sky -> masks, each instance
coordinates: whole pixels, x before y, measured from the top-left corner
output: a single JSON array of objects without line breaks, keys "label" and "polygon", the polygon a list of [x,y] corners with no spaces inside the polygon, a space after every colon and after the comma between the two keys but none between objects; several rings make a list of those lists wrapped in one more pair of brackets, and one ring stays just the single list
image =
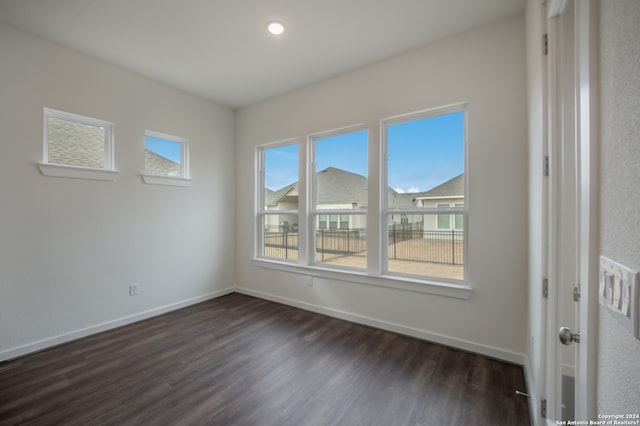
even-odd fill
[{"label": "sky", "polygon": [[[429,190],[464,172],[464,112],[450,114],[398,123],[388,126],[388,186],[399,192],[420,192]],[[332,166],[367,177],[367,130],[349,133],[315,140],[316,162],[316,172]],[[294,144],[265,150],[265,186],[273,191],[298,181],[298,145]]]},{"label": "sky", "polygon": [[161,156],[169,159],[179,164],[180,164],[181,152],[181,148],[180,143],[172,141],[165,140],[149,136],[145,136],[145,149],[155,153]]}]

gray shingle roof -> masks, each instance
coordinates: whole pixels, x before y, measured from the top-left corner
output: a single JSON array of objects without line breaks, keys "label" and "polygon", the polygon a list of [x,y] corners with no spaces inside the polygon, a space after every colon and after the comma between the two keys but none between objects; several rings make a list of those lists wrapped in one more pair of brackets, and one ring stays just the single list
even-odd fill
[{"label": "gray shingle roof", "polygon": [[298,182],[288,185],[276,191],[273,191],[265,187],[265,205],[275,205],[288,193],[293,190],[297,193]]},{"label": "gray shingle roof", "polygon": [[[48,117],[47,127],[48,137],[48,163],[97,168],[104,168],[104,131],[99,127],[54,117]],[[180,165],[176,162],[145,149],[145,173],[167,176],[180,176]]]},{"label": "gray shingle roof", "polygon": [[336,168],[330,167],[316,173],[317,181],[317,200],[318,204],[346,203],[355,203],[359,206],[364,207],[368,206],[368,184],[367,179],[363,176]]},{"label": "gray shingle roof", "polygon": [[464,197],[464,174],[461,174],[437,186],[426,192],[412,193],[411,196],[413,199],[422,198],[434,198],[457,197]]},{"label": "gray shingle roof", "polygon": [[145,173],[166,176],[180,176],[180,165],[177,163],[171,160],[146,149],[145,150]]},{"label": "gray shingle roof", "polygon": [[[368,180],[364,176],[333,167],[329,167],[316,173],[317,183],[317,202],[322,205],[331,204],[355,204],[362,209],[368,207]],[[400,194],[390,188],[388,190],[388,196],[390,203],[390,207],[401,208],[410,208],[415,206],[406,194]],[[265,192],[266,204],[271,205],[276,204],[282,197],[293,189],[297,191],[297,181],[276,191],[266,190]]]},{"label": "gray shingle roof", "polygon": [[48,150],[47,154],[49,163],[95,168],[104,168],[104,131],[98,127],[53,117],[48,117]]}]

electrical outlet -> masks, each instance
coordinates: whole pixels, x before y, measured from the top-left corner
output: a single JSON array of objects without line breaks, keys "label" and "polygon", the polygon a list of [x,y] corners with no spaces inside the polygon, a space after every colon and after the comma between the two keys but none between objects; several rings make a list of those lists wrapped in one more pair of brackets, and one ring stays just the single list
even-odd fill
[{"label": "electrical outlet", "polygon": [[139,295],[139,284],[137,283],[133,283],[129,285],[129,292],[130,296],[134,296]]}]

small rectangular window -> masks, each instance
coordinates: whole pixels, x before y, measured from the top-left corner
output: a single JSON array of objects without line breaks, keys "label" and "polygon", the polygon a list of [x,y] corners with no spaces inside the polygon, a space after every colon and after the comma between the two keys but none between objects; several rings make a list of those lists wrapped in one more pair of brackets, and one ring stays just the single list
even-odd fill
[{"label": "small rectangular window", "polygon": [[177,137],[147,130],[145,131],[144,144],[145,158],[144,173],[147,175],[180,178],[189,178],[188,161],[188,139]]},{"label": "small rectangular window", "polygon": [[44,108],[44,115],[45,124],[44,129],[44,147],[43,164],[49,164],[105,170],[113,170],[113,153],[112,124],[108,122],[65,112]]},{"label": "small rectangular window", "polygon": [[329,229],[338,229],[338,223],[337,221],[338,215],[332,215],[329,215]]},{"label": "small rectangular window", "polygon": [[341,215],[340,216],[340,229],[344,230],[349,229],[349,215],[343,215],[345,214]]},{"label": "small rectangular window", "polygon": [[[449,230],[451,226],[450,225],[450,216],[447,212],[447,214],[438,214],[437,217],[437,228],[440,230]],[[436,208],[448,208],[450,204],[446,203],[448,204],[437,204]]]},{"label": "small rectangular window", "polygon": [[322,215],[318,215],[318,228],[321,229],[326,229],[327,227],[327,215],[325,214],[320,214]]},{"label": "small rectangular window", "polygon": [[[455,214],[455,230],[463,230],[464,228],[464,218],[463,214]],[[457,208],[464,208],[464,203],[456,203],[455,206]]]}]

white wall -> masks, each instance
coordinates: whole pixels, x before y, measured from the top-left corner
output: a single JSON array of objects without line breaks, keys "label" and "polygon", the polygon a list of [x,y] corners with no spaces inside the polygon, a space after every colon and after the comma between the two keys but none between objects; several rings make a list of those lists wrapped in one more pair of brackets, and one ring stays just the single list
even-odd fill
[{"label": "white wall", "polygon": [[[234,188],[232,179],[234,163],[234,116],[233,111],[11,28],[0,25],[0,259],[0,360],[209,297],[234,286]],[[110,121],[115,124],[115,161],[119,174],[116,182],[108,182],[47,177],[41,175],[36,164],[42,160],[42,120],[43,106]],[[188,188],[144,185],[140,177],[144,162],[143,137],[145,128],[190,139],[192,187]],[[140,283],[141,296],[129,297],[127,287],[134,282]]]},{"label": "white wall", "polygon": [[[640,270],[640,193],[637,188],[640,177],[640,80],[640,3],[636,0],[601,1],[600,83],[602,104],[601,113],[601,228],[600,232],[601,254],[636,270]],[[600,309],[600,329],[599,333],[597,411],[604,414],[640,414],[640,341],[635,339],[604,309]]]},{"label": "white wall", "polygon": [[[524,19],[519,17],[466,33],[242,109],[237,112],[237,282],[241,291],[441,341],[522,362],[527,345],[527,220],[528,216],[525,54]],[[379,138],[380,118],[461,102],[468,101],[469,257],[468,266],[470,284],[475,290],[468,301],[395,289],[317,278],[266,269],[253,265],[254,181],[253,165],[256,145],[297,137],[304,141],[308,134],[368,122],[370,138],[375,141]],[[378,153],[369,152],[371,165],[377,161]],[[370,170],[369,179],[378,179],[378,173]],[[368,205],[374,209],[378,199]]]}]

